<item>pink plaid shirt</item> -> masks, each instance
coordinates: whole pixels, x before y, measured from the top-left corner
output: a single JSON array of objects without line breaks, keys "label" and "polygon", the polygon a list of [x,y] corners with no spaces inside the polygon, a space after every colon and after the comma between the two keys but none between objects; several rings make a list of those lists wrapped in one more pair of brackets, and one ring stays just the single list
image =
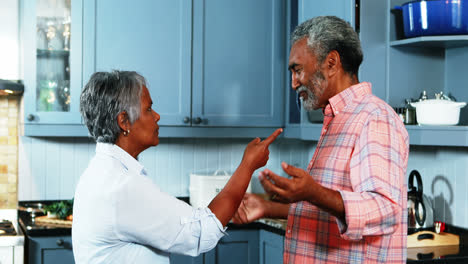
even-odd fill
[{"label": "pink plaid shirt", "polygon": [[320,139],[308,168],[309,173],[317,182],[326,187],[340,192],[344,202],[346,223],[342,222],[330,214],[307,202],[299,202],[290,205],[284,250],[284,263],[406,263],[407,219],[407,195],[406,172],[409,148],[408,134],[403,124],[391,107],[382,100],[371,94],[371,83],[363,82],[352,86],[331,98],[324,110],[324,121]]}]

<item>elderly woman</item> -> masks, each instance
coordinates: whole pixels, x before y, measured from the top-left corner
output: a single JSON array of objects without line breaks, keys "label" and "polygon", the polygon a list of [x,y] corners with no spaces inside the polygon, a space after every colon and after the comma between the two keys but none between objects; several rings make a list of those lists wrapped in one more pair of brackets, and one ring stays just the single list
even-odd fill
[{"label": "elderly woman", "polygon": [[144,77],[135,72],[124,71],[96,72],[84,88],[80,100],[80,110],[91,135],[97,141],[96,154],[81,177],[77,186],[74,203],[74,218],[72,234],[74,258],[77,263],[169,263],[169,252],[195,256],[213,248],[224,234],[225,227],[236,211],[240,203],[254,171],[266,164],[269,155],[268,146],[281,133],[281,129],[276,130],[271,136],[262,142],[258,137],[247,145],[241,163],[225,187],[213,200],[207,208],[193,208],[187,204],[163,192],[148,178],[143,165],[138,162],[138,155],[146,149],[159,143],[158,134],[160,116],[152,108],[152,101]]}]

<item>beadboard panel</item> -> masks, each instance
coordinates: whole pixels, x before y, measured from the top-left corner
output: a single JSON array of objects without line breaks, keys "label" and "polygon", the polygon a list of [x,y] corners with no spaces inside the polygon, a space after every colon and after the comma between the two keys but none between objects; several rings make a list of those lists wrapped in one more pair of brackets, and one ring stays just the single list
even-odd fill
[{"label": "beadboard panel", "polygon": [[[19,172],[18,194],[19,200],[38,200],[69,199],[73,197],[75,188],[80,176],[87,166],[90,159],[95,155],[95,144],[92,140],[84,138],[48,138],[28,137],[22,136],[19,141]],[[240,163],[245,147],[250,141],[245,139],[160,139],[160,144],[143,152],[139,158],[147,170],[149,177],[165,191],[174,196],[188,196],[189,176],[192,172],[224,170],[231,174]],[[310,142],[288,139],[277,139],[270,147],[270,159],[266,167],[281,175],[285,175],[280,166],[280,162],[284,161],[305,169],[311,157],[311,150],[314,144]],[[263,192],[262,188],[258,181],[258,170],[252,180],[252,192]]]},{"label": "beadboard panel", "polygon": [[435,221],[443,221],[457,226],[468,227],[468,192],[467,193],[468,183],[467,179],[468,173],[468,148],[447,147],[443,148],[437,147],[411,146],[408,164],[407,176],[409,176],[411,170],[415,169],[419,171],[422,177],[424,194],[428,196],[432,202],[435,209],[434,211]]}]

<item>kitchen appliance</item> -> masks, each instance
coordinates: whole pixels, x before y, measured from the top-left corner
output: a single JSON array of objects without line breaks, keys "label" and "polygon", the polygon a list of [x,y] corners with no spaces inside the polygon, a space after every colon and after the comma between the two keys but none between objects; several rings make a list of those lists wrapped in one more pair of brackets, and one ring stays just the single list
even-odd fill
[{"label": "kitchen appliance", "polygon": [[468,0],[426,0],[406,2],[401,6],[403,15],[404,34],[408,38],[412,37],[438,35],[447,35],[468,34]]},{"label": "kitchen appliance", "polygon": [[23,263],[24,259],[24,236],[22,232],[17,225],[17,214],[16,210],[12,209],[1,209],[0,212],[0,263],[5,264]]},{"label": "kitchen appliance", "polygon": [[3,95],[22,95],[24,91],[24,86],[20,81],[16,81],[6,80],[0,79],[0,96]]},{"label": "kitchen appliance", "polygon": [[[189,195],[190,203],[193,207],[198,208],[207,207],[211,201],[224,187],[229,180],[231,176],[230,174],[223,170],[217,170],[214,172],[203,172],[191,173],[190,176]],[[251,185],[250,182],[246,192],[251,192]]]},{"label": "kitchen appliance", "polygon": [[[408,185],[408,200],[407,204],[408,214],[408,233],[409,235],[418,231],[428,229],[432,229],[434,225],[434,217],[432,205],[428,197],[423,194],[423,188],[422,179],[420,173],[416,170],[412,170],[409,176]],[[414,181],[415,177],[417,185],[414,185]]]}]

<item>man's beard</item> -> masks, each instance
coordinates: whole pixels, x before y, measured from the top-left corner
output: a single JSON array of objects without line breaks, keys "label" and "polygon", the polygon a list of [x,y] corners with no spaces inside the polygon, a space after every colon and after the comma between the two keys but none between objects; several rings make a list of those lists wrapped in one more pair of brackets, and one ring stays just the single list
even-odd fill
[{"label": "man's beard", "polygon": [[[310,87],[303,85],[299,87],[296,91],[298,95],[302,92],[306,92],[307,94],[307,99],[300,97],[302,105],[306,111],[310,111],[318,109],[320,107],[318,104],[318,98],[322,96],[325,90],[328,83],[327,82],[324,77],[324,76],[321,71],[317,71],[313,76]],[[313,88],[317,88],[315,90],[315,95],[313,91],[312,93]]]}]

